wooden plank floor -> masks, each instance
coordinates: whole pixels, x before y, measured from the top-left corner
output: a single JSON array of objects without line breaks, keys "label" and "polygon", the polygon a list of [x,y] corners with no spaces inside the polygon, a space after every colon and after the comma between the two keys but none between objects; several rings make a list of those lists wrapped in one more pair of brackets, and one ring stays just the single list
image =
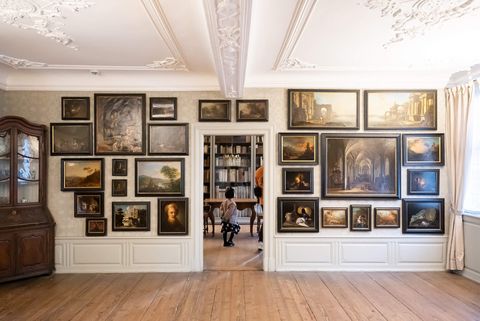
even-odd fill
[{"label": "wooden plank floor", "polygon": [[71,274],[62,274],[19,281],[0,285],[0,321],[56,320],[67,321],[101,321],[206,320],[298,321],[303,320],[315,321],[324,320],[336,321],[349,320],[414,320],[467,321],[480,320],[480,285],[460,276],[444,272],[394,273],[291,272],[231,271],[209,271],[200,273]]}]

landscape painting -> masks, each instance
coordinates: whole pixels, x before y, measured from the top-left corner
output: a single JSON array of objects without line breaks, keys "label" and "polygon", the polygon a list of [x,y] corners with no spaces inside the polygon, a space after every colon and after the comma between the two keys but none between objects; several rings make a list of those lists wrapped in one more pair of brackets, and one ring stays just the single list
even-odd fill
[{"label": "landscape painting", "polygon": [[112,202],[112,231],[150,231],[150,202]]},{"label": "landscape painting", "polygon": [[177,120],[177,97],[150,97],[150,120]]},{"label": "landscape painting", "polygon": [[199,100],[199,122],[231,122],[231,102],[228,100]]},{"label": "landscape painting", "polygon": [[348,208],[322,208],[322,228],[348,228]]},{"label": "landscape painting", "polygon": [[375,208],[374,213],[374,228],[400,228],[400,208]]},{"label": "landscape painting", "polygon": [[279,133],[279,165],[295,165],[293,164],[301,165],[305,164],[314,165],[318,164],[318,133]]},{"label": "landscape painting", "polygon": [[237,122],[252,121],[268,121],[268,100],[236,100],[237,114]]},{"label": "landscape painting", "polygon": [[443,234],[445,222],[444,221],[445,216],[444,209],[444,199],[423,199],[416,198],[412,199],[402,199],[402,233],[430,233]]},{"label": "landscape painting", "polygon": [[444,149],[444,134],[405,134],[402,136],[403,142],[403,165],[427,166],[440,165],[444,165],[445,152]]},{"label": "landscape painting", "polygon": [[375,135],[347,134],[322,134],[322,198],[400,198],[400,135],[396,134]]},{"label": "landscape painting", "polygon": [[90,97],[62,97],[62,120],[90,120]]},{"label": "landscape painting", "polygon": [[63,158],[61,161],[61,191],[94,191],[103,190],[104,186],[104,160],[99,158],[81,159],[67,159]]},{"label": "landscape painting", "polygon": [[151,155],[188,155],[189,149],[189,123],[171,123],[173,124],[149,125],[149,144],[148,153]]},{"label": "landscape painting", "polygon": [[184,196],[184,190],[185,181],[184,172],[184,159],[179,158],[177,159],[136,159],[135,162],[136,177],[135,192],[136,196]]}]

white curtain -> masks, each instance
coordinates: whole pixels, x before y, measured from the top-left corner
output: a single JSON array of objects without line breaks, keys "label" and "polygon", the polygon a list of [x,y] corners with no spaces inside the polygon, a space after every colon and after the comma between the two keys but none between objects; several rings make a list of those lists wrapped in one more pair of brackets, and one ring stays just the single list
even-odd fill
[{"label": "white curtain", "polygon": [[474,90],[478,91],[478,85],[475,81],[469,84],[445,89],[446,107],[446,150],[447,170],[449,179],[450,219],[447,252],[447,263],[446,268],[449,270],[464,270],[464,246],[463,223],[464,201],[471,156],[472,150],[473,126],[478,126],[478,120],[472,119],[472,95]]}]

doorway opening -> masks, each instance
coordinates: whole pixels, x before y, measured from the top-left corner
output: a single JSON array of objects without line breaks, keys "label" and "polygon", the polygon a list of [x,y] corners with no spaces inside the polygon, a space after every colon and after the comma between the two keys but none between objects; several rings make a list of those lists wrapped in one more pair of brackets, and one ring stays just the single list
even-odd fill
[{"label": "doorway opening", "polygon": [[[203,147],[203,212],[204,216],[203,237],[203,262],[204,270],[263,270],[263,249],[264,245],[261,238],[262,232],[263,209],[259,202],[259,191],[258,187],[263,185],[264,145],[264,135],[205,135]],[[228,195],[228,189],[232,189],[235,196],[231,199],[235,202],[237,210],[230,221],[231,225],[240,224],[240,230],[238,234],[234,233],[230,243],[231,232],[222,233],[222,216],[221,205]]]}]

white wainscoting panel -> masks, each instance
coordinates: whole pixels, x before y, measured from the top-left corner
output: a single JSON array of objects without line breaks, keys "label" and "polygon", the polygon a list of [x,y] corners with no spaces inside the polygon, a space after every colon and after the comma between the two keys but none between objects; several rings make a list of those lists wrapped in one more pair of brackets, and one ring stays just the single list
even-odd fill
[{"label": "white wainscoting panel", "polygon": [[299,241],[301,242],[290,243],[285,245],[285,257],[287,262],[298,264],[331,264],[333,259],[333,247],[331,243],[306,243]]},{"label": "white wainscoting panel", "polygon": [[420,244],[416,243],[412,243],[398,242],[398,262],[401,264],[408,264],[429,263],[436,264],[445,262],[444,254],[446,250],[445,244],[441,242],[431,243],[424,243]]},{"label": "white wainscoting panel", "polygon": [[340,264],[357,264],[361,263],[376,264],[382,263],[383,264],[387,264],[389,255],[388,250],[388,242],[372,242],[366,243],[361,239],[359,239],[358,242],[342,242],[340,250]]},{"label": "white wainscoting panel", "polygon": [[468,216],[464,216],[464,229],[465,251],[465,270],[463,274],[465,276],[480,283],[480,252],[479,248],[480,240],[480,217]]}]

